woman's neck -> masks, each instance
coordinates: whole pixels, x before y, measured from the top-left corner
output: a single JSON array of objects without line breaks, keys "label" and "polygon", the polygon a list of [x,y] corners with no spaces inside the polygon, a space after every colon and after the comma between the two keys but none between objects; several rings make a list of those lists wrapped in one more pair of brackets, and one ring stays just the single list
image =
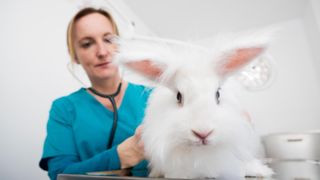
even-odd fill
[{"label": "woman's neck", "polygon": [[113,77],[115,78],[110,78],[105,80],[93,81],[91,81],[92,85],[92,88],[99,92],[103,94],[114,94],[112,93],[116,92],[120,82],[122,81],[120,77],[118,76]]}]

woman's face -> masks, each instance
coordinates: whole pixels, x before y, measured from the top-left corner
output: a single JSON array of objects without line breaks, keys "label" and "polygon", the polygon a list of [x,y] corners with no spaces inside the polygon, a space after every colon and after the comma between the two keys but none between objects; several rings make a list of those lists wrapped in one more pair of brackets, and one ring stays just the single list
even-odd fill
[{"label": "woman's face", "polygon": [[115,45],[110,42],[111,38],[115,35],[114,29],[109,19],[101,14],[97,13],[92,13],[81,18],[75,22],[73,34],[73,41],[76,57],[76,61],[81,64],[89,77],[90,81],[104,80],[113,77],[118,74],[118,70],[117,66],[112,63],[111,64],[113,52],[115,51]]}]

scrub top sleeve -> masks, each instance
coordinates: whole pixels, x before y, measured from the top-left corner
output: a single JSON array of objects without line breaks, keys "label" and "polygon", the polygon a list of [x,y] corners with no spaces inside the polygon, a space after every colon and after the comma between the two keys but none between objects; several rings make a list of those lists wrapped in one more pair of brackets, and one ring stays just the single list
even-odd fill
[{"label": "scrub top sleeve", "polygon": [[77,157],[68,155],[61,156],[57,156],[49,159],[48,164],[49,170],[49,175],[51,179],[56,179],[57,175],[62,173],[67,174],[85,174],[89,172],[101,171],[112,170],[119,170],[120,168],[120,161],[118,157],[117,150],[117,146],[115,146],[110,149],[98,154],[91,158],[83,161],[80,161]]},{"label": "scrub top sleeve", "polygon": [[110,160],[109,169],[119,169],[121,168],[121,164],[119,156],[118,151],[117,152],[118,145],[113,147],[109,150],[110,156]]},{"label": "scrub top sleeve", "polygon": [[115,170],[119,170],[120,168],[120,161],[117,154],[117,146],[115,146],[110,149],[98,154],[91,158],[87,160],[76,163],[70,165],[64,169],[63,173],[71,174],[78,173],[82,174],[84,173],[98,171]]},{"label": "scrub top sleeve", "polygon": [[47,166],[46,161],[47,158],[62,155],[78,155],[77,152],[73,133],[72,124],[74,117],[74,109],[72,104],[65,98],[61,98],[53,102],[50,112],[47,127],[47,135],[44,146],[42,158],[40,162],[40,167],[47,170]]}]

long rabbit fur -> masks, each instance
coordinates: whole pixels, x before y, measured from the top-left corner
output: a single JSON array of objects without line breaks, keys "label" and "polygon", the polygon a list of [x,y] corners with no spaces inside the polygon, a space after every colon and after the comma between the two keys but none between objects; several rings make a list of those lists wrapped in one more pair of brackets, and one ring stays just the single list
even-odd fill
[{"label": "long rabbit fur", "polygon": [[211,48],[207,48],[183,42],[136,36],[126,39],[118,37],[115,41],[119,47],[114,57],[115,62],[128,68],[153,81],[156,85],[149,99],[143,123],[142,139],[144,143],[145,153],[149,163],[151,177],[180,178],[209,178],[227,176],[241,177],[250,176],[271,176],[273,171],[259,160],[256,156],[260,145],[258,136],[245,115],[244,110],[239,104],[233,94],[234,90],[227,85],[229,78],[265,51],[271,38],[269,34],[264,32],[248,34],[231,39],[223,38]]}]

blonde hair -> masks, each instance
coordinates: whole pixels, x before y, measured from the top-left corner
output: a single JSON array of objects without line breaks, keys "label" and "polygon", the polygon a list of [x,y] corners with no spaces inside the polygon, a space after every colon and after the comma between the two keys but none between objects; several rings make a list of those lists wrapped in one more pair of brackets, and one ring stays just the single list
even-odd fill
[{"label": "blonde hair", "polygon": [[119,35],[119,32],[116,24],[111,14],[106,11],[102,9],[97,9],[90,7],[80,10],[80,11],[72,18],[68,26],[67,31],[67,43],[68,51],[70,55],[72,61],[73,63],[76,59],[76,54],[73,42],[73,39],[72,34],[74,30],[75,23],[81,18],[87,15],[94,13],[98,13],[104,16],[109,19],[116,35]]}]

